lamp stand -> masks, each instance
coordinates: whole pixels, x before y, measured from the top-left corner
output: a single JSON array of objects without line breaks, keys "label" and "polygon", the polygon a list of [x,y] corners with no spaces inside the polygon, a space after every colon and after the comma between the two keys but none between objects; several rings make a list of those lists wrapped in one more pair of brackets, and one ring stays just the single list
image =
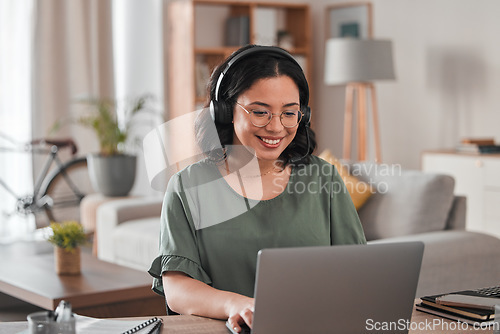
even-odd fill
[{"label": "lamp stand", "polygon": [[357,132],[357,145],[358,161],[362,161],[367,160],[367,139],[368,135],[367,122],[367,93],[369,93],[371,98],[371,108],[373,119],[373,129],[375,148],[375,161],[380,164],[381,160],[380,136],[378,124],[378,117],[375,88],[372,83],[357,82],[347,84],[345,97],[344,130],[343,158],[347,160],[351,160],[352,127],[353,107],[356,98],[357,100],[356,106]]}]

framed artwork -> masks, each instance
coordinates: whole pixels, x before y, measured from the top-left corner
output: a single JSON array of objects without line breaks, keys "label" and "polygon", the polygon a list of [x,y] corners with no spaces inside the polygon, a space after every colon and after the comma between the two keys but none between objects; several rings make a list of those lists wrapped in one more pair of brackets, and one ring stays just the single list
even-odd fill
[{"label": "framed artwork", "polygon": [[373,37],[372,8],[372,4],[369,2],[352,2],[354,3],[337,4],[328,6],[326,12],[326,39],[335,38],[354,38],[367,39]]}]

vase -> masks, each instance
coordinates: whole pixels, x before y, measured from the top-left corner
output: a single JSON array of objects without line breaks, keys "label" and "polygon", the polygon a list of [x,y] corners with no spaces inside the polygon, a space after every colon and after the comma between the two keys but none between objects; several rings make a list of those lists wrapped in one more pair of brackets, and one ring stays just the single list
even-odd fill
[{"label": "vase", "polygon": [[54,247],[55,259],[55,267],[57,274],[62,275],[79,275],[81,271],[80,247],[75,248],[71,251],[61,247]]},{"label": "vase", "polygon": [[87,158],[90,180],[94,190],[106,196],[115,197],[126,196],[131,190],[134,184],[136,173],[136,165],[137,157],[133,155],[120,154],[118,155],[104,156],[97,154],[88,154]]}]

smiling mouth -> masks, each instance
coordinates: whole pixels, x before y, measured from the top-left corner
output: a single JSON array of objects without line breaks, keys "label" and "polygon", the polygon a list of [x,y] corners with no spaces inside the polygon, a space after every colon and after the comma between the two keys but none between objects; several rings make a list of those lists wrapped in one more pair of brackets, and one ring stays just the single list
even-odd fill
[{"label": "smiling mouth", "polygon": [[282,139],[269,139],[261,137],[259,137],[261,141],[262,140],[265,143],[271,145],[276,145],[280,143]]}]

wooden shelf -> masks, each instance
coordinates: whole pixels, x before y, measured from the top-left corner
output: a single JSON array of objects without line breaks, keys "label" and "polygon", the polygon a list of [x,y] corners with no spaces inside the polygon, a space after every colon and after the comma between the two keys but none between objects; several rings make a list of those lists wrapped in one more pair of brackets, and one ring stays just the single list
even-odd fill
[{"label": "wooden shelf", "polygon": [[[244,44],[233,46],[226,46],[226,21],[231,17],[248,16],[248,26],[243,24],[243,29],[248,29],[248,36],[240,35],[240,40],[246,39],[249,44],[277,45],[278,31],[285,31],[292,37],[293,47],[286,48],[291,54],[295,56],[303,68],[310,86],[312,82],[312,59],[310,9],[308,4],[275,2],[208,0],[177,0],[169,3],[168,18],[170,23],[168,57],[169,87],[168,91],[169,99],[169,119],[194,111],[200,104],[207,101],[205,88],[211,73],[218,64]],[[263,15],[271,15],[275,20],[265,20]],[[259,43],[267,39],[272,39],[274,43]],[[267,32],[265,28],[271,28]]]}]

